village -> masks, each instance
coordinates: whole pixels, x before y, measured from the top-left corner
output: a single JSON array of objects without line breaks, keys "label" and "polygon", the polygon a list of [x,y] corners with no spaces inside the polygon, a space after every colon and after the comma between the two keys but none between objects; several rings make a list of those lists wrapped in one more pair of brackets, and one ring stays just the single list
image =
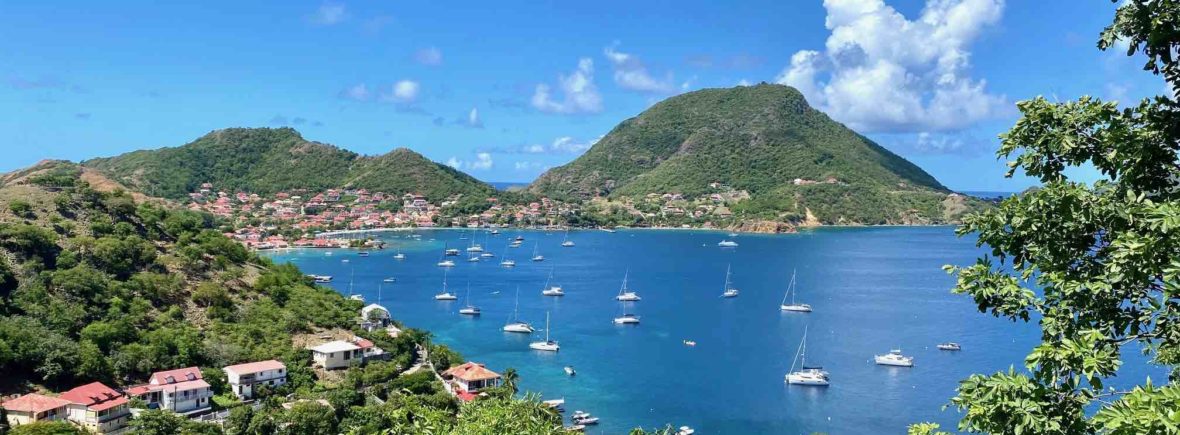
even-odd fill
[{"label": "village", "polygon": [[[130,421],[147,410],[167,411],[189,419],[221,424],[229,413],[217,401],[215,388],[199,367],[183,367],[152,373],[147,383],[117,389],[100,382],[93,382],[75,387],[56,395],[30,393],[0,401],[8,426],[13,427],[46,421],[66,421],[95,434],[123,434],[131,430]],[[288,368],[285,363],[272,359],[225,366],[221,370],[224,376],[219,382],[223,394],[234,401],[227,406],[260,406],[256,399],[288,383]],[[336,339],[331,335],[319,335],[317,344],[309,344],[305,347],[311,354],[309,363],[323,382],[339,376],[333,373],[362,366],[375,361],[388,361],[389,354],[369,340],[353,335]],[[418,347],[417,363],[402,372],[403,376],[428,369],[448,393],[462,402],[470,402],[484,395],[484,390],[501,386],[503,376],[477,362],[467,362],[439,371],[433,366],[424,348]],[[360,310],[357,327],[370,332],[383,332],[394,338],[402,332],[391,319],[388,309],[378,304],[369,304]],[[286,397],[281,405],[285,410],[309,400]],[[320,399],[315,403],[332,408],[327,401]]]}]

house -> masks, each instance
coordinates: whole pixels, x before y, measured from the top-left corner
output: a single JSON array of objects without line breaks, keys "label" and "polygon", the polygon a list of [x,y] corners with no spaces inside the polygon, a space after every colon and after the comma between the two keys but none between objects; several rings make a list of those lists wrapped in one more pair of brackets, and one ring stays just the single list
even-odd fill
[{"label": "house", "polygon": [[202,411],[210,408],[213,393],[209,384],[203,380],[202,374],[197,366],[179,369],[157,372],[150,377],[148,384],[129,388],[125,391],[128,396],[141,398],[148,403],[150,408],[162,409],[184,414]]},{"label": "house", "polygon": [[310,348],[313,354],[312,358],[315,364],[328,370],[349,367],[355,359],[358,364],[363,362],[363,352],[361,347],[347,341],[337,340],[318,345]]},{"label": "house", "polygon": [[378,323],[383,326],[389,323],[391,317],[387,308],[375,303],[366,306],[361,309],[360,314],[362,319],[369,322]]},{"label": "house", "polygon": [[500,374],[488,369],[482,364],[472,362],[468,362],[451,368],[442,373],[443,379],[451,384],[452,389],[459,398],[466,401],[474,400],[475,394],[482,389],[499,386],[502,378]]},{"label": "house", "polygon": [[284,385],[286,381],[287,372],[284,364],[276,360],[269,360],[228,366],[223,369],[227,376],[227,382],[235,395],[242,399],[248,399],[254,396],[255,388],[262,385],[273,387]]},{"label": "house", "polygon": [[72,403],[64,399],[34,393],[21,396],[4,402],[0,406],[7,412],[7,425],[14,426],[27,424],[39,421],[52,421],[65,419],[67,414],[66,407]]},{"label": "house", "polygon": [[67,407],[67,419],[93,433],[104,434],[120,433],[124,431],[131,417],[128,405],[128,399],[113,389],[99,382],[95,382],[72,389],[61,394],[60,398],[71,402]]}]

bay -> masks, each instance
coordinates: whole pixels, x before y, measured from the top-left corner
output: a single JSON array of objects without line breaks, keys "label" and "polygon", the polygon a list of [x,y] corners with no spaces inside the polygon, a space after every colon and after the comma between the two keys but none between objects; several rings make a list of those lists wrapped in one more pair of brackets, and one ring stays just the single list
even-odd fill
[{"label": "bay", "polygon": [[[670,230],[570,231],[575,247],[561,247],[564,232],[506,230],[494,237],[485,231],[429,230],[379,233],[389,246],[365,258],[350,250],[301,250],[271,253],[277,262],[291,261],[310,274],[334,275],[332,287],[346,294],[351,290],[385,306],[405,325],[430,331],[436,340],[499,372],[509,367],[519,370],[522,390],[541,393],[545,399],[565,397],[567,411],[584,410],[603,419],[590,433],[624,433],[632,427],[692,426],[701,434],[903,433],[909,424],[930,420],[953,430],[960,416],[952,409],[943,410],[959,381],[973,373],[989,373],[1020,365],[1040,336],[1035,325],[1018,324],[979,313],[970,297],[948,293],[955,280],[940,269],[945,264],[967,265],[984,253],[971,238],[956,238],[951,227],[871,227],[863,228],[826,228],[787,235],[739,235],[737,248],[719,248],[716,243],[729,237],[720,232]],[[809,329],[808,363],[821,365],[832,374],[830,388],[792,386],[784,383],[805,327]],[[444,269],[436,266],[445,246],[463,249],[474,239],[497,257],[470,264],[462,254],[445,278],[460,300],[442,303],[431,298],[443,288]],[[1124,352],[1127,363],[1111,385],[1134,385],[1148,376],[1163,380],[1165,372],[1133,352]],[[615,298],[624,275],[643,299],[627,309],[642,317],[639,325],[614,325],[611,320],[622,311]],[[520,290],[520,315],[539,329],[532,337],[500,331],[512,313],[516,288]],[[814,307],[809,315],[778,310],[793,271],[798,279],[797,299]],[[894,348],[916,357],[913,369],[875,366],[871,357]],[[551,336],[562,345],[557,354],[529,351],[528,342],[542,338],[546,312],[551,313]],[[550,273],[567,294],[563,298],[545,297],[540,293]],[[459,315],[469,285],[472,302],[483,310],[478,319]],[[741,296],[730,299],[720,297],[727,267]],[[934,345],[948,340],[962,343],[962,352],[938,351]],[[498,266],[503,253],[518,263],[512,270]],[[506,246],[518,233],[526,239],[520,249]],[[535,244],[546,261],[530,262]],[[575,378],[562,372],[568,364],[578,369]],[[401,262],[392,258],[399,250],[408,257]]]}]

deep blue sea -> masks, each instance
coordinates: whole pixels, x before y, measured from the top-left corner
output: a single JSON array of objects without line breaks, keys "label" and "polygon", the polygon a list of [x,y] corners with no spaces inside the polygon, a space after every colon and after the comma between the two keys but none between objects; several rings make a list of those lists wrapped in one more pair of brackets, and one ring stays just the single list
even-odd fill
[{"label": "deep blue sea", "polygon": [[[365,258],[345,250],[305,250],[274,254],[277,261],[291,260],[307,273],[335,275],[332,286],[346,294],[354,273],[354,289],[372,302],[381,299],[397,319],[409,326],[430,330],[439,341],[496,371],[512,366],[520,372],[522,389],[542,393],[545,399],[565,397],[567,413],[582,409],[603,419],[591,433],[619,434],[633,427],[692,426],[700,434],[901,434],[913,422],[935,421],[952,430],[959,418],[953,409],[942,411],[959,381],[972,373],[1004,370],[1020,363],[1038,340],[1037,328],[979,314],[969,297],[949,294],[954,279],[940,269],[945,264],[969,264],[982,253],[971,238],[956,238],[951,227],[882,227],[874,228],[828,228],[789,235],[739,235],[737,248],[717,248],[724,232],[665,230],[575,231],[568,234],[577,247],[559,247],[565,233],[509,230],[498,236],[455,230],[418,231],[421,240],[408,239],[409,232],[383,233],[390,247]],[[462,255],[446,278],[461,300],[441,303],[431,298],[441,290],[444,274],[437,264],[445,246],[464,248],[473,236],[488,249],[518,261],[515,269],[500,268],[498,259],[469,264]],[[790,386],[783,382],[806,326],[809,330],[808,362],[823,365],[831,373],[832,385],[826,388]],[[644,298],[630,309],[642,317],[640,326],[617,326],[611,321],[621,310],[614,298],[628,269],[631,288]],[[1163,369],[1147,366],[1139,355],[1131,353],[1115,385],[1165,378]],[[512,313],[515,288],[520,288],[520,314],[539,328],[534,338],[499,330]],[[784,313],[778,309],[793,270],[797,272],[797,299],[814,307],[812,314]],[[914,368],[888,368],[872,364],[872,356],[897,347],[916,358]],[[541,337],[546,312],[551,312],[551,334],[562,346],[557,355],[528,350],[528,342]],[[468,318],[458,314],[469,282],[473,303],[483,308],[482,318]],[[568,294],[563,298],[542,297],[540,292],[550,272]],[[731,299],[719,298],[729,264],[741,296]],[[953,340],[963,344],[962,352],[939,352],[934,345]],[[519,233],[527,239],[521,248],[506,249],[507,242]],[[547,261],[529,262],[535,243]],[[577,377],[567,377],[562,370],[567,364],[577,367]],[[409,257],[400,263],[392,258],[399,247]],[[697,341],[695,348],[682,344],[685,339]],[[390,275],[398,282],[381,284]]]}]

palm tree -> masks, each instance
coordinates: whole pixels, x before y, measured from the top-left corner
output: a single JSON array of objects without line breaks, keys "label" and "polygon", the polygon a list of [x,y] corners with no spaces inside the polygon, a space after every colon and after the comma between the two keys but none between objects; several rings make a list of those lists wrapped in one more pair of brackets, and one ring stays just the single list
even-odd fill
[{"label": "palm tree", "polygon": [[517,382],[519,379],[519,375],[517,371],[513,368],[507,368],[502,375],[503,385],[511,389],[515,394],[517,391]]}]

